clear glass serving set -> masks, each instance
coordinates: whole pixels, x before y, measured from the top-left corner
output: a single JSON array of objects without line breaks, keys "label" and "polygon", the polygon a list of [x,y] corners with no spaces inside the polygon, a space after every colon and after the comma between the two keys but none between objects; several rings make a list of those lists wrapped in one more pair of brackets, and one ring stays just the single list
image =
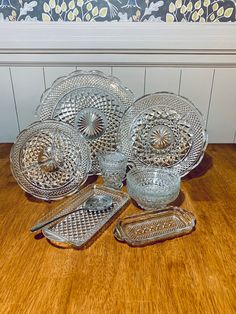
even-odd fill
[{"label": "clear glass serving set", "polygon": [[[173,202],[179,195],[181,178],[197,166],[202,159],[207,145],[207,137],[202,114],[189,100],[181,96],[165,92],[159,92],[144,96],[134,102],[134,94],[116,78],[97,71],[75,71],[69,75],[58,79],[43,93],[37,113],[39,120],[21,132],[11,150],[10,159],[12,174],[22,189],[33,196],[43,200],[55,200],[76,193],[37,222],[31,231],[41,230],[47,239],[55,243],[71,245],[78,248],[87,244],[116,217],[117,213],[129,203],[129,194],[134,204],[146,210],[144,213],[125,218],[117,223],[114,232],[115,238],[132,246],[143,246],[189,233],[195,226],[195,219],[192,213],[180,208],[167,205]],[[99,174],[103,177],[104,185],[91,185],[81,189],[89,176]],[[120,190],[126,178],[128,194]]]}]

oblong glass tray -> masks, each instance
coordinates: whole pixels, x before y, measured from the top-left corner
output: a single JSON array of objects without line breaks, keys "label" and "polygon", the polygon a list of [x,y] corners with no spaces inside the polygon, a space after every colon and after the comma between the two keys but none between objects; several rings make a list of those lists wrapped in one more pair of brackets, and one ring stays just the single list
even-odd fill
[{"label": "oblong glass tray", "polygon": [[114,235],[116,239],[122,242],[125,242],[132,246],[143,246],[155,243],[155,242],[162,241],[184,235],[190,233],[195,227],[196,222],[195,218],[193,214],[181,208],[177,207],[170,206],[158,211],[147,212],[140,214],[127,217],[122,220],[118,221],[118,222],[114,230]]},{"label": "oblong glass tray", "polygon": [[[54,217],[69,213],[68,215],[42,228],[43,235],[51,240],[55,240],[55,242],[65,242],[76,247],[80,247],[86,244],[100,229],[104,227],[115,214],[129,202],[129,198],[128,194],[100,185],[94,185],[92,184],[83,189],[77,194],[44,216],[37,224],[43,224],[44,221],[48,221]],[[88,199],[97,195],[107,196],[112,198],[112,207],[99,211],[88,209],[86,207],[86,203]]]},{"label": "oblong glass tray", "polygon": [[77,129],[87,142],[91,149],[92,166],[90,174],[96,174],[100,173],[99,166],[96,155],[100,152],[117,150],[117,130],[119,127],[121,119],[124,113],[134,102],[134,94],[122,84],[120,80],[112,76],[108,76],[99,71],[75,71],[67,76],[57,79],[50,88],[45,91],[41,98],[41,103],[39,107],[38,113],[40,120],[51,119],[68,123],[72,125]]}]

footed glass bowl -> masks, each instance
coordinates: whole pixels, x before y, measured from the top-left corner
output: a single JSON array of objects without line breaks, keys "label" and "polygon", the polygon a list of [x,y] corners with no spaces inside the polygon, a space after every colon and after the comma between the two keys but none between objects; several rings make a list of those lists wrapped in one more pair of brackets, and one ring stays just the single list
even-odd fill
[{"label": "footed glass bowl", "polygon": [[137,202],[139,206],[146,210],[154,210],[162,207],[174,201],[178,197],[180,189],[180,178],[177,174],[170,170],[166,169],[156,169],[148,167],[142,168],[135,168],[128,172],[127,177],[127,186],[129,195]]}]

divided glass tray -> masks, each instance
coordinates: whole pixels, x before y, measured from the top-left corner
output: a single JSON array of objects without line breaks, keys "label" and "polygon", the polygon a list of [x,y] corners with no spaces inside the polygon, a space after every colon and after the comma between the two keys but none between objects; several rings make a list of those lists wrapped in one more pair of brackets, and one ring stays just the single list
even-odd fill
[{"label": "divided glass tray", "polygon": [[141,167],[145,165],[155,167],[166,167],[172,169],[182,177],[198,165],[202,159],[207,145],[207,136],[202,115],[199,111],[190,101],[183,97],[170,93],[162,92],[144,96],[135,102],[127,111],[121,121],[119,132],[119,146],[121,152],[128,156],[129,160],[134,163],[137,167]]},{"label": "divided glass tray", "polygon": [[91,151],[92,165],[91,174],[97,174],[100,172],[97,158],[97,153],[105,151],[114,151],[117,147],[117,130],[119,127],[121,119],[124,113],[134,101],[134,96],[130,90],[123,86],[120,80],[111,76],[107,76],[103,73],[99,71],[76,71],[65,77],[57,79],[49,89],[45,91],[41,98],[41,103],[38,112],[40,120],[51,119],[68,123],[74,126],[89,144]]},{"label": "divided glass tray", "polygon": [[89,149],[83,137],[71,126],[62,122],[50,120],[42,122],[36,122],[32,124],[26,129],[21,132],[18,136],[15,143],[12,147],[10,155],[10,160],[12,173],[21,188],[28,193],[37,198],[47,200],[53,200],[62,198],[65,196],[75,193],[86,180],[91,166],[91,162]]},{"label": "divided glass tray", "polygon": [[141,214],[131,216],[119,221],[118,222],[114,230],[114,235],[117,240],[128,243],[131,246],[143,246],[155,243],[155,242],[162,241],[184,235],[190,233],[195,227],[196,221],[194,215],[190,212],[178,207],[167,207],[159,211],[146,212]]},{"label": "divided glass tray", "polygon": [[[44,216],[37,224],[41,224],[57,216],[60,216],[64,214],[69,214],[64,217],[48,225],[42,229],[43,234],[50,240],[58,242],[65,242],[79,248],[84,245],[102,228],[106,225],[115,214],[129,202],[129,198],[128,194],[100,185],[89,185],[69,200],[65,202]],[[111,197],[113,203],[111,207],[106,209],[97,211],[97,210],[86,209],[86,201],[90,198],[99,195]]]}]

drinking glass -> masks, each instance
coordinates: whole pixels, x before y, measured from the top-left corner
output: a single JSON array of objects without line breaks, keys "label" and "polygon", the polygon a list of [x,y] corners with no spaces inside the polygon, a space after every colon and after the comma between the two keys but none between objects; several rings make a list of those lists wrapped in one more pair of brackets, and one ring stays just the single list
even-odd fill
[{"label": "drinking glass", "polygon": [[123,186],[123,182],[122,182],[125,177],[126,173],[126,169],[128,161],[128,158],[123,154],[117,151],[113,151],[115,152],[109,152],[103,153],[98,156],[99,164],[104,183],[104,185],[115,189],[119,189]]}]

